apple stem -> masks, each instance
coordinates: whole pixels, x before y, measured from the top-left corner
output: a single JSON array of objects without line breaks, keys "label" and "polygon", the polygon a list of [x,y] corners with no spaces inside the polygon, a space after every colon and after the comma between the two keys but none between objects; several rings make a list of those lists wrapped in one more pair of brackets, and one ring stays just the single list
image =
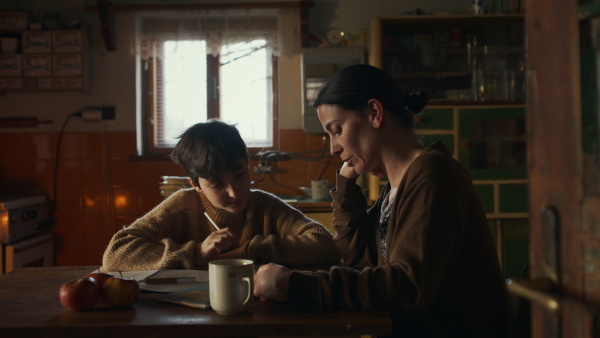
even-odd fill
[{"label": "apple stem", "polygon": [[123,278],[122,273],[120,270],[119,273],[121,277],[122,278]]},{"label": "apple stem", "polygon": [[97,266],[98,273],[102,272],[100,270],[100,266]]}]

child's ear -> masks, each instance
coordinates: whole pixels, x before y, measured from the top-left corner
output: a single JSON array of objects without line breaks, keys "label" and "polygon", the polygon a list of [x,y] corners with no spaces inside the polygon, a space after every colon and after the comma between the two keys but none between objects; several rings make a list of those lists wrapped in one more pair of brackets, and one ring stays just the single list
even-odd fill
[{"label": "child's ear", "polygon": [[191,179],[193,178],[188,177],[187,179],[191,186],[195,188],[199,193],[201,190],[198,184]]}]

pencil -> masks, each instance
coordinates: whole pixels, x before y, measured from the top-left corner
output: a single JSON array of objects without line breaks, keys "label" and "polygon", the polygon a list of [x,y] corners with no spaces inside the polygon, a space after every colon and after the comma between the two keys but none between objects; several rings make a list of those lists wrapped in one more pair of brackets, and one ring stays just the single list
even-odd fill
[{"label": "pencil", "polygon": [[217,225],[207,213],[208,212],[204,212],[204,213],[207,218],[212,224],[215,228],[216,230],[220,230],[220,229]]}]

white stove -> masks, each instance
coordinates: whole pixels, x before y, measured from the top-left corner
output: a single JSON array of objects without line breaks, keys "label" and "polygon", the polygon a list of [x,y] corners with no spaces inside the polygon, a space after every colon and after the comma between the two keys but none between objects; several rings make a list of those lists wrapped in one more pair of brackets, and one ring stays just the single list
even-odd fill
[{"label": "white stove", "polygon": [[0,244],[8,244],[22,240],[44,233],[51,232],[51,223],[49,219],[49,207],[44,196],[0,196]]},{"label": "white stove", "polygon": [[51,230],[51,225],[49,206],[44,196],[0,196],[0,275],[19,267],[30,266],[48,266],[53,264],[54,235]]}]

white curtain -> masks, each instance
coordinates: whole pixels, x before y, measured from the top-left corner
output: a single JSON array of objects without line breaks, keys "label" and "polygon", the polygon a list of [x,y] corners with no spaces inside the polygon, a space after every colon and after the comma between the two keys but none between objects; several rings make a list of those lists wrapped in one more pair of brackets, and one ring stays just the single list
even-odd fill
[{"label": "white curtain", "polygon": [[266,48],[273,54],[277,56],[291,56],[301,52],[299,9],[294,8],[282,9],[208,10],[164,11],[141,11],[136,13],[137,33],[132,44],[132,52],[143,60],[147,60],[153,57],[161,57],[163,42],[171,40],[205,40],[207,44],[207,53],[213,55],[220,54],[222,46],[262,39],[266,40]]}]

